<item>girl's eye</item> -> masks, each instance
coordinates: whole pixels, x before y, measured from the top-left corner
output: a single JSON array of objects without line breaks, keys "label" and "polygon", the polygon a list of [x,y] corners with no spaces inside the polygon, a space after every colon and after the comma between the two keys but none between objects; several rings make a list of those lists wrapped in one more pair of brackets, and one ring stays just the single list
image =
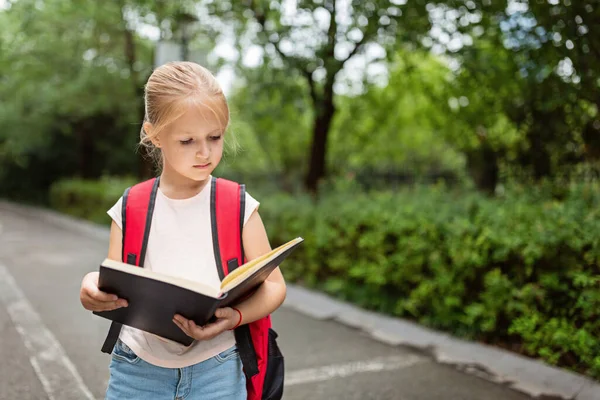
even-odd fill
[{"label": "girl's eye", "polygon": [[211,136],[210,139],[214,141],[217,141],[221,139],[221,135],[217,135],[219,136]]},{"label": "girl's eye", "polygon": [[181,141],[179,142],[183,145],[187,145],[192,143],[193,139],[190,139]]}]

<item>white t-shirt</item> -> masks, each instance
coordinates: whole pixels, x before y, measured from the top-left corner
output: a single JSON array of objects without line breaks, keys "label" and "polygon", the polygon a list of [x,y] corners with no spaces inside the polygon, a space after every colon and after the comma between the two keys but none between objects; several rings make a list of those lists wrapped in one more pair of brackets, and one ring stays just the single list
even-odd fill
[{"label": "white t-shirt", "polygon": [[[221,282],[217,271],[213,248],[210,209],[211,184],[209,182],[199,193],[189,199],[172,199],[165,196],[159,188],[157,192],[155,205],[144,263],[144,268],[170,275],[201,282],[218,288]],[[123,326],[119,338],[141,358],[149,363],[166,368],[181,368],[195,364],[210,358],[235,345],[235,339],[232,331],[227,331],[208,341],[194,341],[189,347],[128,326]],[[248,220],[251,214],[259,207],[259,203],[246,192],[244,225]],[[107,212],[122,230],[122,198]]]}]

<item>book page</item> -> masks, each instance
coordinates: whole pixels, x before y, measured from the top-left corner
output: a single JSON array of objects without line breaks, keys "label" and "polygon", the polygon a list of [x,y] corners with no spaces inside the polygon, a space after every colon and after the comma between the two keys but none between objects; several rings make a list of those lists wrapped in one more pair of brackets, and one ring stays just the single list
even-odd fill
[{"label": "book page", "polygon": [[259,257],[248,262],[237,268],[226,276],[221,283],[221,292],[228,292],[246,279],[266,264],[271,260],[292,246],[304,240],[301,238],[296,238]]}]

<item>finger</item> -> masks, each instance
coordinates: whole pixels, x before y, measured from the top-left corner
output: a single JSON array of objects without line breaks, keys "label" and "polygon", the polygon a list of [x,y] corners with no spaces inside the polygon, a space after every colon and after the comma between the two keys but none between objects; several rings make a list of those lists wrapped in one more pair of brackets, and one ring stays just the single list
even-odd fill
[{"label": "finger", "polygon": [[128,302],[124,299],[119,299],[118,301],[114,302],[112,302],[111,306],[114,309],[125,307],[128,307]]},{"label": "finger", "polygon": [[196,339],[192,333],[188,331],[186,327],[180,322],[175,319],[173,319],[173,321],[186,335],[195,339]]},{"label": "finger", "polygon": [[210,330],[207,330],[205,326],[200,326],[196,324],[193,320],[188,320],[186,325],[186,329],[191,333],[192,337],[193,337],[198,340],[206,340],[212,338]]},{"label": "finger", "polygon": [[176,314],[173,319],[174,322],[183,329],[188,330],[188,320],[185,318],[177,314]]},{"label": "finger", "polygon": [[124,299],[120,299],[117,301],[104,302],[100,301],[96,301],[95,299],[89,297],[83,300],[86,308],[95,311],[109,311],[128,306],[128,303]]},{"label": "finger", "polygon": [[205,340],[210,339],[217,335],[225,330],[227,325],[225,320],[218,320],[217,322],[213,323],[203,326],[198,326],[193,320],[189,320],[185,318],[178,314],[176,314],[173,319],[173,322],[187,335],[197,340]]},{"label": "finger", "polygon": [[191,336],[195,338],[202,338],[204,329],[201,327],[197,326],[193,320],[186,320],[185,327],[188,332],[190,332]]},{"label": "finger", "polygon": [[192,329],[197,326],[194,322],[193,320],[186,319],[186,318],[178,314],[175,314],[174,319],[175,320],[176,320],[182,325],[186,327],[191,330]]},{"label": "finger", "polygon": [[119,298],[115,295],[111,295],[106,293],[103,294],[110,296],[111,300],[104,300],[101,298],[95,297],[89,294],[84,296],[87,301],[99,307],[109,307],[116,308],[129,306],[127,300]]},{"label": "finger", "polygon": [[187,327],[189,331],[193,332],[194,330],[199,328],[195,323],[193,320],[187,320]]},{"label": "finger", "polygon": [[113,303],[109,303],[109,304],[101,306],[99,306],[101,312],[102,311],[112,311],[117,309],[120,308]]},{"label": "finger", "polygon": [[94,300],[104,302],[116,301],[118,298],[118,296],[114,294],[107,293],[100,290],[95,286],[93,285],[90,285],[86,286],[87,295],[94,299]]},{"label": "finger", "polygon": [[213,323],[205,326],[202,329],[202,334],[205,339],[209,339],[225,331],[229,325],[226,319],[220,319]]},{"label": "finger", "polygon": [[105,292],[99,289],[97,279],[95,280],[88,280],[84,285],[83,289],[83,293],[91,298],[94,302],[114,302],[119,300],[123,300],[119,303],[118,302],[116,308],[121,307],[127,306],[126,300],[120,298],[115,294]]},{"label": "finger", "polygon": [[116,302],[104,302],[102,303],[98,303],[93,306],[96,312],[97,311],[111,311],[122,307],[116,304]]},{"label": "finger", "polygon": [[185,332],[185,330],[183,326],[177,319],[173,318],[173,321],[175,324],[177,326],[183,331],[187,334],[187,332]]}]

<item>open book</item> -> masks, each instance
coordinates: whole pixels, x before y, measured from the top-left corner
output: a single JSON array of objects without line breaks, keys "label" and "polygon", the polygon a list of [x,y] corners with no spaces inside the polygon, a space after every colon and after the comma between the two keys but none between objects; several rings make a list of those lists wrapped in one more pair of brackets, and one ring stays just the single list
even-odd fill
[{"label": "open book", "polygon": [[202,283],[162,274],[106,258],[101,264],[98,285],[100,290],[116,295],[128,301],[128,306],[110,311],[94,312],[94,314],[174,341],[188,346],[194,341],[177,327],[172,320],[175,314],[179,314],[201,326],[206,324],[212,319],[217,308],[233,306],[261,284],[280,263],[287,258],[304,240],[298,237],[262,256],[243,264],[223,278],[220,289]]}]

